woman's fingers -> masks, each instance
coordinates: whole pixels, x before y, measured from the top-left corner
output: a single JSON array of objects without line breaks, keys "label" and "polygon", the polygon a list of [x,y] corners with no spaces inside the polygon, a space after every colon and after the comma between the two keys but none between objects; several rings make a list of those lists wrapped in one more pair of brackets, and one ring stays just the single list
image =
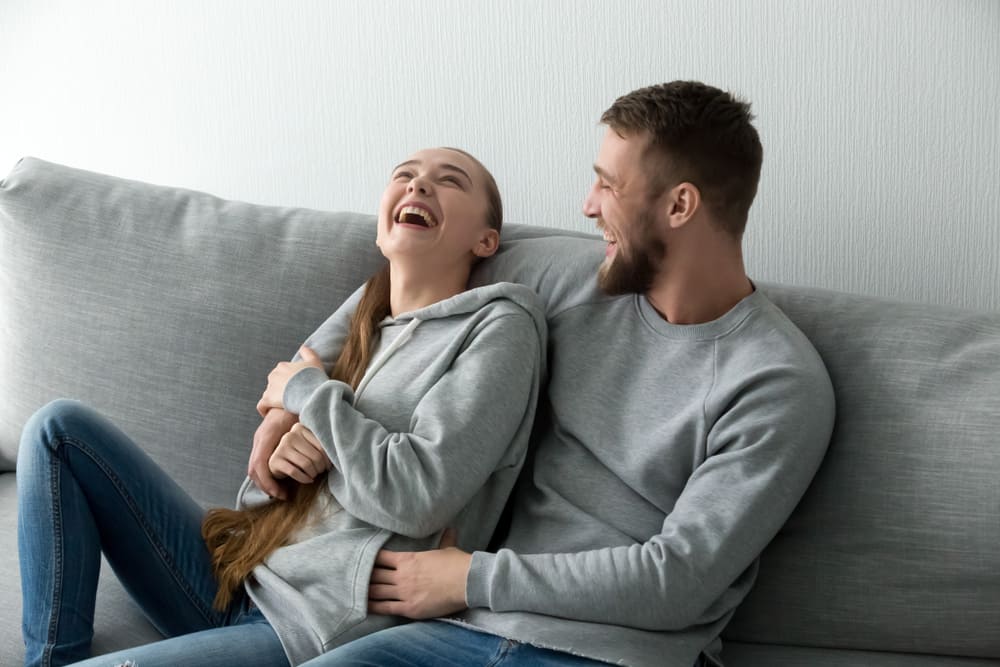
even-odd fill
[{"label": "woman's fingers", "polygon": [[294,432],[315,449],[323,453],[323,448],[321,443],[312,432],[312,431],[300,423],[297,423],[293,428]]},{"label": "woman's fingers", "polygon": [[314,367],[324,370],[323,364],[319,356],[314,351],[304,347],[300,351],[304,360],[296,362],[281,361],[267,375],[267,386],[256,406],[258,411],[263,417],[270,408],[283,408],[284,392],[288,383],[295,374],[307,367]]},{"label": "woman's fingers", "polygon": [[305,472],[297,465],[285,458],[281,456],[276,452],[269,462],[269,467],[273,475],[277,478],[288,477],[301,484],[311,484],[314,478],[309,475]]},{"label": "woman's fingers", "polygon": [[298,422],[290,431],[296,438],[300,439],[298,445],[301,452],[313,461],[318,474],[331,468],[332,464],[326,452],[318,438],[305,426]]},{"label": "woman's fingers", "polygon": [[303,362],[321,368],[323,368],[322,360],[316,352],[310,348],[304,345],[299,348],[299,355]]},{"label": "woman's fingers", "polygon": [[320,460],[313,445],[303,438],[300,432],[294,429],[283,436],[268,462],[268,466],[275,475],[283,474],[302,484],[309,484],[326,469]]}]

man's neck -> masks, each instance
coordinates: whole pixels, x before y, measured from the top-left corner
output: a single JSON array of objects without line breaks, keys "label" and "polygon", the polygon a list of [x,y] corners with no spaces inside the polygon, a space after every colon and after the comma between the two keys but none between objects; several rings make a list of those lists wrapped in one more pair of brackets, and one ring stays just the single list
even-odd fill
[{"label": "man's neck", "polygon": [[440,266],[435,270],[429,270],[418,263],[408,264],[401,262],[393,262],[390,267],[390,308],[393,316],[414,311],[458,294],[466,289],[470,270],[459,267],[446,268]]},{"label": "man's neck", "polygon": [[741,253],[738,246],[733,250],[721,253],[706,253],[699,258],[687,261],[668,259],[666,268],[646,295],[650,303],[664,319],[673,324],[698,324],[712,321],[722,316],[755,290],[746,273]]}]

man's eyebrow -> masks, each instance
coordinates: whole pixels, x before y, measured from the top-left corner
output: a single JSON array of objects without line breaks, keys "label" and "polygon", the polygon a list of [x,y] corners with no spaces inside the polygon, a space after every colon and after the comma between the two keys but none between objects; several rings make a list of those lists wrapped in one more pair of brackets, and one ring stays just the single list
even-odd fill
[{"label": "man's eyebrow", "polygon": [[593,169],[599,176],[609,183],[612,184],[616,183],[616,179],[608,172],[596,164],[594,164]]}]

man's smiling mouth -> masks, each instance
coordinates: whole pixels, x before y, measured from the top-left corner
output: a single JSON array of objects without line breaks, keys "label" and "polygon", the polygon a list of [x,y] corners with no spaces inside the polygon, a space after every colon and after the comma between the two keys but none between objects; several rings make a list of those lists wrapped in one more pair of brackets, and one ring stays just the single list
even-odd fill
[{"label": "man's smiling mouth", "polygon": [[605,251],[606,258],[609,258],[617,252],[617,239],[609,233],[606,229],[603,230],[603,239],[607,244]]}]

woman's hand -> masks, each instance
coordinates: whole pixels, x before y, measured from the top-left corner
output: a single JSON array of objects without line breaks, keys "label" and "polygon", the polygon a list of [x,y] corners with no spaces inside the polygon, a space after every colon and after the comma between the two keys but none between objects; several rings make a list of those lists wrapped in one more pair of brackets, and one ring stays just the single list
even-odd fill
[{"label": "woman's hand", "polygon": [[248,475],[260,490],[272,497],[284,500],[288,497],[285,489],[275,480],[269,468],[269,460],[276,449],[282,437],[289,432],[298,420],[297,416],[280,409],[271,409],[264,418],[254,434],[252,450],[248,463]]},{"label": "woman's hand", "polygon": [[332,463],[318,440],[312,432],[300,423],[296,423],[280,440],[277,447],[268,461],[268,468],[275,479],[290,478],[301,484],[311,484],[318,476],[332,467]]},{"label": "woman's hand", "polygon": [[314,367],[325,371],[322,361],[316,353],[309,348],[302,346],[299,351],[302,360],[297,362],[281,362],[268,374],[268,385],[256,407],[259,414],[263,417],[273,408],[284,408],[283,397],[287,383],[294,375],[305,368]]},{"label": "woman's hand", "polygon": [[450,529],[445,531],[438,549],[419,552],[397,552],[382,550],[378,552],[370,582],[368,610],[374,614],[403,616],[412,619],[424,619],[441,617],[466,609],[466,582],[471,564],[472,555],[457,548],[454,531]]}]

